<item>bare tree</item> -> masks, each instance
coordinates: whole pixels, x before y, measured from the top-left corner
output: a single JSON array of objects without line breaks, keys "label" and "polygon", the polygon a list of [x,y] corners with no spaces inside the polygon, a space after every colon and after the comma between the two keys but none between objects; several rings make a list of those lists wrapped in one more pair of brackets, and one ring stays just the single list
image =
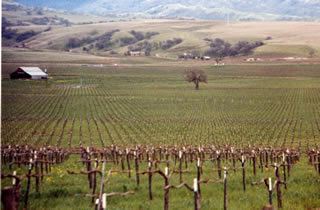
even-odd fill
[{"label": "bare tree", "polygon": [[314,53],[315,55],[315,50],[311,49],[309,52],[309,56],[312,57],[313,57]]},{"label": "bare tree", "polygon": [[202,82],[208,83],[207,82],[207,76],[206,72],[200,69],[192,69],[194,70],[190,70],[186,72],[185,72],[184,76],[186,81],[191,82],[193,82],[195,85],[195,89],[199,89],[199,83]]}]

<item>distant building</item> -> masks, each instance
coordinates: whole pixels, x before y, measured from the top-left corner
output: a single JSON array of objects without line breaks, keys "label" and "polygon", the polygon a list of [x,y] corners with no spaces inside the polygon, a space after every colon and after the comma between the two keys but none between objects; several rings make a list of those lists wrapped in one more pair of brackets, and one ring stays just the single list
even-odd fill
[{"label": "distant building", "polygon": [[178,57],[181,59],[185,59],[185,60],[189,59],[193,59],[194,56],[190,53],[184,53]]},{"label": "distant building", "polygon": [[145,54],[145,52],[141,51],[131,51],[129,52],[130,56],[144,56]]},{"label": "distant building", "polygon": [[262,60],[259,58],[248,58],[244,60],[248,61],[247,62],[260,61]]},{"label": "distant building", "polygon": [[44,72],[38,67],[19,67],[17,70],[10,74],[10,78],[13,79],[48,79],[48,75]]},{"label": "distant building", "polygon": [[202,60],[210,60],[212,58],[209,56],[204,56],[203,55]]}]

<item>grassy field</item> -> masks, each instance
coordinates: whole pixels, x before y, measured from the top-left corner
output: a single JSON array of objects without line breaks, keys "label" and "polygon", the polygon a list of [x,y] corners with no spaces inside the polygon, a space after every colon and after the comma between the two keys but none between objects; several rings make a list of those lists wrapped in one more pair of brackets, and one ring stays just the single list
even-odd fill
[{"label": "grassy field", "polygon": [[[93,142],[87,141],[90,139],[87,129],[82,130],[86,145],[101,146],[92,118],[98,119],[98,128],[103,135],[102,141],[107,145],[114,144],[131,144],[151,142],[155,144],[180,143],[208,144],[213,143],[265,144],[266,142],[271,143],[275,146],[297,147],[300,143],[304,146],[317,144],[319,133],[319,65],[306,65],[296,66],[292,65],[272,66],[239,66],[209,67],[205,68],[209,76],[209,83],[201,85],[200,91],[195,91],[193,85],[183,81],[184,67],[118,67],[56,66],[46,65],[53,79],[49,80],[47,89],[44,81],[18,81],[2,80],[3,112],[2,143],[21,143],[21,134],[28,143],[43,145],[54,145],[65,146],[69,138],[67,134],[58,139],[61,127],[55,128],[55,122],[62,119],[67,119],[66,128],[71,129],[70,124],[75,118],[75,123],[83,123],[88,120],[89,125],[94,126],[91,131]],[[76,146],[79,142],[79,138],[76,131],[73,142]],[[3,69],[14,70],[16,66],[7,64]],[[101,123],[100,119],[107,123],[110,135]],[[52,129],[57,129],[54,136],[49,138]],[[12,125],[18,129],[13,136]]]},{"label": "grassy field", "polygon": [[[143,65],[133,64],[134,60],[128,61],[128,65],[118,66],[107,65],[102,67],[76,65],[82,58],[71,63],[59,64],[45,61],[39,66],[47,68],[51,78],[47,84],[43,81],[20,80],[14,81],[8,79],[8,74],[21,65],[18,56],[7,57],[7,62],[2,64],[2,114],[1,139],[2,145],[27,144],[38,146],[56,146],[67,148],[69,142],[73,148],[80,145],[99,147],[115,144],[120,146],[149,145],[223,145],[228,144],[240,147],[251,145],[259,147],[272,146],[276,148],[301,148],[303,152],[308,148],[315,148],[319,144],[320,132],[320,64],[310,65],[230,65],[215,67],[210,65],[201,67],[208,73],[208,84],[200,84],[200,90],[194,90],[194,85],[184,81],[183,74],[187,68],[178,62],[160,60],[158,67],[153,61],[149,67],[144,60]],[[54,166],[51,177],[46,177],[41,185],[40,194],[31,189],[29,205],[31,209],[92,209],[89,198],[78,198],[75,194],[90,193],[86,176],[71,176],[66,173],[67,169],[78,171],[84,169],[83,165],[76,162],[80,157],[72,156],[66,163]],[[153,189],[155,201],[148,201],[148,192],[147,177],[143,175],[140,186],[136,185],[134,177],[130,179],[125,175],[115,173],[108,184],[105,192],[135,190],[137,195],[109,198],[108,203],[109,209],[163,209],[163,178],[154,174]],[[315,209],[320,207],[320,187],[316,180],[320,178],[314,168],[307,164],[307,158],[303,154],[300,162],[293,167],[289,181],[287,190],[283,190],[284,209]],[[250,186],[251,181],[260,181],[263,177],[273,176],[275,170],[268,168],[254,176],[249,167],[247,179],[248,187],[247,192],[242,193],[241,172],[230,172],[228,183],[228,201],[229,209],[259,209],[268,202],[267,192],[264,186]],[[202,209],[223,209],[223,184],[203,184],[201,201]],[[170,209],[193,209],[193,194],[185,189],[170,191]],[[217,179],[217,174],[210,163],[204,165],[204,177]],[[185,179],[190,185],[196,173],[194,167],[191,174],[185,175]],[[2,166],[2,173],[10,173],[8,166]],[[178,185],[178,175],[174,175],[171,182]],[[8,186],[10,180],[2,180],[2,186]],[[109,164],[106,169],[122,167]],[[27,168],[18,169],[18,174],[22,174]],[[25,191],[26,182],[22,188],[22,196]],[[146,169],[147,165],[141,165],[141,170]]]}]

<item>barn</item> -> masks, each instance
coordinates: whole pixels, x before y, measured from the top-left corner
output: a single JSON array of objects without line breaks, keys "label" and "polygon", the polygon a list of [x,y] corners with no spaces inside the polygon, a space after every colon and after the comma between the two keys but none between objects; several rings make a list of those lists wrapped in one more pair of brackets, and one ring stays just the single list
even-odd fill
[{"label": "barn", "polygon": [[48,75],[44,72],[38,67],[19,67],[17,70],[10,74],[10,78],[13,79],[48,79]]}]

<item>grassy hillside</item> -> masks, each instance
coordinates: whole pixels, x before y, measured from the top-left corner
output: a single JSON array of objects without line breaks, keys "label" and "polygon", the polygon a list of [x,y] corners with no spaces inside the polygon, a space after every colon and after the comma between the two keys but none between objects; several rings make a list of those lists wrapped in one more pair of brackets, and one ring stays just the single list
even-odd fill
[{"label": "grassy hillside", "polygon": [[[59,10],[49,8],[33,7],[28,7],[18,3],[12,1],[4,0],[2,2],[2,16],[7,18],[12,23],[20,25],[24,24],[33,25],[39,25],[31,22],[31,20],[35,18],[42,18],[46,17],[51,20],[56,19],[63,19],[68,21],[72,24],[86,23],[91,22],[108,21],[110,18],[100,16],[88,15],[77,13],[70,12]],[[55,23],[60,23],[59,20]]]},{"label": "grassy hillside", "polygon": [[[192,53],[195,55],[203,55],[209,48],[210,43],[204,40],[220,38],[232,44],[235,44],[240,41],[255,42],[263,42],[265,46],[257,47],[252,55],[261,56],[268,56],[272,55],[287,56],[315,56],[319,55],[320,43],[317,35],[320,33],[320,22],[232,22],[228,24],[224,22],[193,20],[171,20],[161,19],[143,20],[133,19],[121,20],[110,17],[95,16],[37,7],[27,7],[17,3],[6,0],[2,2],[3,25],[7,30],[11,30],[12,34],[2,36],[3,46],[12,46],[25,47],[33,49],[70,50],[74,52],[86,52],[90,54],[107,56],[111,55],[115,56],[122,55],[129,50],[141,49],[143,52],[148,44],[150,54],[154,56],[175,58],[184,53]],[[152,36],[140,39],[129,33],[133,30],[144,35],[148,33],[158,33]],[[80,40],[81,44],[66,48],[71,38]],[[161,46],[175,39],[180,39],[183,41],[168,47]],[[21,39],[17,38],[20,34],[34,32],[31,36],[26,36]],[[114,30],[119,30],[108,37],[105,34]],[[101,44],[106,46],[101,47]]]},{"label": "grassy hillside", "polygon": [[[141,43],[147,41],[151,44],[162,42],[176,38],[182,39],[182,42],[168,49],[152,48],[151,55],[157,54],[161,57],[176,57],[186,52],[190,52],[203,53],[209,49],[209,43],[203,39],[210,39],[221,38],[233,44],[242,41],[254,42],[259,41],[263,41],[265,45],[256,49],[255,54],[260,56],[269,55],[273,53],[285,56],[309,56],[313,50],[313,56],[319,55],[320,44],[315,34],[320,34],[320,23],[314,22],[307,23],[303,22],[288,23],[282,22],[266,22],[262,23],[248,22],[236,22],[229,24],[222,22],[205,21],[167,20],[137,20],[133,21],[125,21],[78,25],[64,26],[52,26],[50,31],[40,33],[31,38],[24,41],[25,46],[34,49],[44,49],[65,50],[66,45],[71,38],[83,39],[88,38],[95,40],[95,41],[81,45],[71,50],[74,52],[82,52],[85,46],[87,49],[92,43],[93,47],[89,51],[90,54],[110,55],[111,51],[121,55],[130,49],[130,45],[133,49]],[[160,34],[152,36],[150,39],[136,40],[134,43],[125,45],[121,44],[121,38],[133,37],[129,32],[133,30],[145,34],[149,32],[156,32]],[[120,31],[113,34],[110,40],[113,44],[109,48],[99,49],[95,47],[98,38],[106,33],[116,29]],[[17,26],[11,27],[19,32],[23,32],[29,30],[39,31],[44,30],[46,26],[41,26],[32,25],[28,26]],[[300,31],[309,31],[301,35]]]}]

